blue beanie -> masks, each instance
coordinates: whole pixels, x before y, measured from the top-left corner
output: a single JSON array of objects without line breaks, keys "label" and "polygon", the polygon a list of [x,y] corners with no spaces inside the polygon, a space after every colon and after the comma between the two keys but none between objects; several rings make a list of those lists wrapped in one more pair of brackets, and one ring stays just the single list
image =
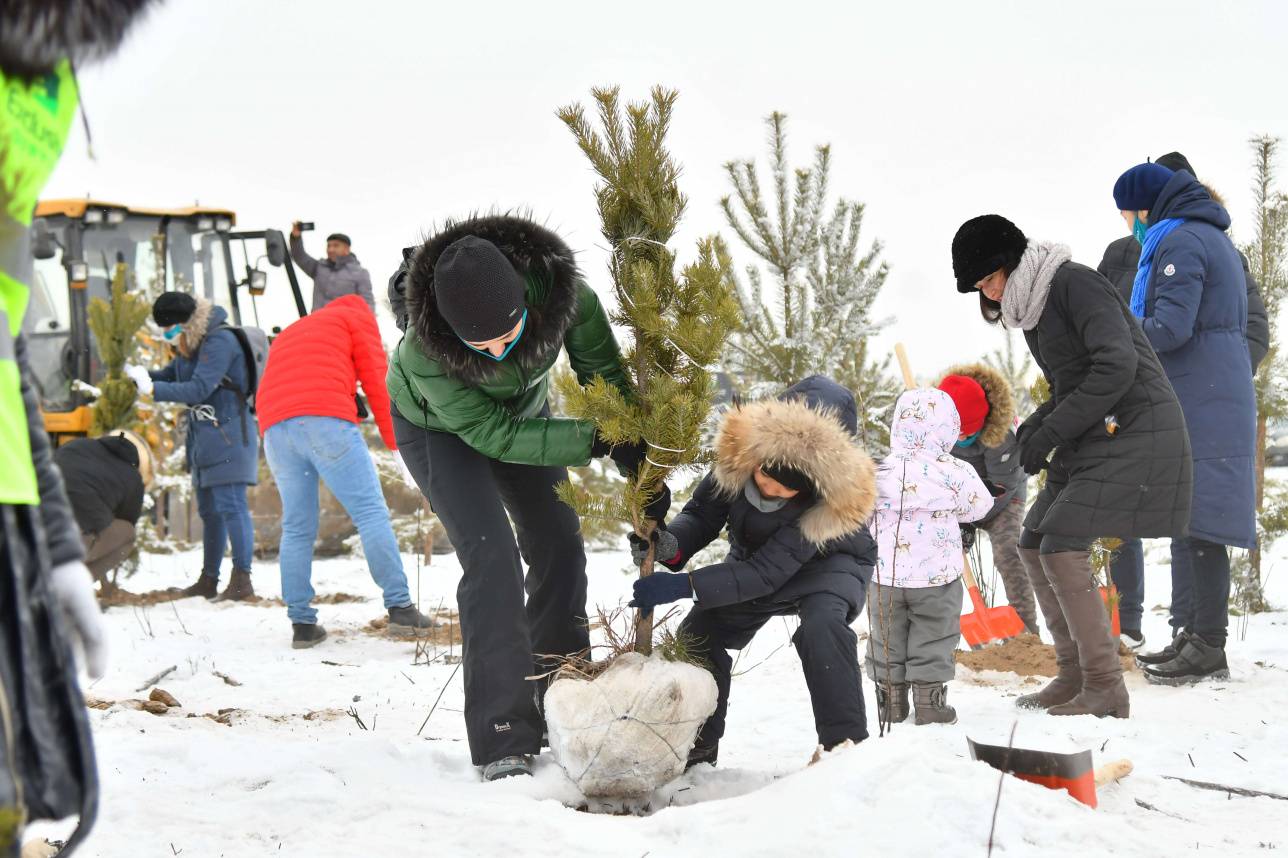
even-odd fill
[{"label": "blue beanie", "polygon": [[1119,177],[1114,186],[1113,196],[1119,211],[1139,211],[1152,209],[1165,185],[1173,175],[1173,171],[1157,163],[1143,163],[1130,168]]}]

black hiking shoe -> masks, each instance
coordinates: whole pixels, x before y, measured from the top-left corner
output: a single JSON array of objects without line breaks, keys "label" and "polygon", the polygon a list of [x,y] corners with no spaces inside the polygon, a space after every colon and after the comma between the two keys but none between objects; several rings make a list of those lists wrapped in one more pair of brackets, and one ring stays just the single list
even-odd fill
[{"label": "black hiking shoe", "polygon": [[718,745],[713,746],[695,746],[689,753],[685,768],[685,772],[699,764],[708,764],[714,767],[717,765],[718,749]]},{"label": "black hiking shoe", "polygon": [[483,779],[489,782],[517,776],[532,776],[533,758],[528,755],[514,755],[504,757],[485,765],[482,770]]},{"label": "black hiking shoe", "polygon": [[314,623],[294,623],[293,632],[292,649],[304,649],[311,648],[326,639],[328,633],[321,625]]},{"label": "black hiking shoe", "polygon": [[389,608],[388,613],[389,618],[388,633],[392,635],[414,635],[438,627],[438,622],[420,612],[412,604],[408,606]]},{"label": "black hiking shoe", "polygon": [[1189,634],[1184,629],[1177,631],[1171,642],[1161,650],[1151,653],[1144,653],[1136,655],[1135,660],[1138,666],[1143,667],[1169,662],[1176,658]]},{"label": "black hiking shoe", "polygon": [[1196,683],[1206,679],[1229,679],[1229,672],[1224,647],[1212,645],[1197,634],[1189,634],[1175,658],[1167,662],[1145,666],[1141,669],[1149,683],[1177,686]]}]

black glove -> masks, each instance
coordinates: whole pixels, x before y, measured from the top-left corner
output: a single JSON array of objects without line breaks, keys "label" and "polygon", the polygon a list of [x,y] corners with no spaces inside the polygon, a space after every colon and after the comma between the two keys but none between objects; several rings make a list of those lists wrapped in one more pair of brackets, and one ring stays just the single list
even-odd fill
[{"label": "black glove", "polygon": [[973,548],[976,540],[976,533],[977,529],[975,525],[971,523],[961,523],[960,526],[961,539],[964,550],[968,551]]},{"label": "black glove", "polygon": [[642,442],[635,442],[615,445],[608,454],[617,466],[620,472],[625,476],[637,474],[640,467],[643,463],[646,455],[646,445]]},{"label": "black glove", "polygon": [[1056,442],[1047,428],[1039,428],[1026,434],[1020,446],[1021,465],[1026,474],[1035,475],[1047,468],[1049,456],[1056,446]]},{"label": "black glove", "polygon": [[591,459],[601,458],[610,455],[613,445],[606,440],[596,430],[591,449]]},{"label": "black glove", "polygon": [[636,567],[642,567],[650,542],[656,547],[654,557],[657,563],[668,563],[676,558],[680,551],[677,538],[672,534],[660,526],[652,534],[650,540],[645,540],[633,532],[628,537],[630,543],[632,559]]},{"label": "black glove", "polygon": [[689,576],[683,573],[660,572],[633,582],[633,598],[629,603],[629,607],[634,607],[644,613],[650,613],[655,606],[670,603],[683,598],[690,598],[693,594]]},{"label": "black glove", "polygon": [[658,492],[648,503],[643,510],[646,518],[659,523],[664,522],[671,503],[671,492],[666,483],[662,483]]}]

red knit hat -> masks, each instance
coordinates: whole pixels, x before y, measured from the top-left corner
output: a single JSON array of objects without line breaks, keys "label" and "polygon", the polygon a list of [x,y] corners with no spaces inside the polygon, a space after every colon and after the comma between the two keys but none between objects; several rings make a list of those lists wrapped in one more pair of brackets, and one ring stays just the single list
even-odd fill
[{"label": "red knit hat", "polygon": [[959,375],[950,375],[941,380],[937,388],[946,393],[953,401],[959,414],[961,425],[961,432],[966,435],[973,435],[981,430],[990,409],[984,390],[980,384],[971,377]]}]

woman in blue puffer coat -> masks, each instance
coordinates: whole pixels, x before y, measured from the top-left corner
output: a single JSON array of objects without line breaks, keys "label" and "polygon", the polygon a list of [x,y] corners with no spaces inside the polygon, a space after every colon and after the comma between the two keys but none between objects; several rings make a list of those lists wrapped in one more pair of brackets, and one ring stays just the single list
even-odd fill
[{"label": "woman in blue puffer coat", "polygon": [[1185,604],[1173,603],[1173,625],[1181,629],[1171,645],[1159,652],[1139,657],[1149,681],[1173,685],[1229,675],[1224,650],[1227,634],[1230,581],[1229,546],[1247,549],[1255,545],[1255,397],[1247,339],[1247,288],[1241,256],[1225,232],[1230,224],[1229,214],[1189,172],[1147,163],[1131,168],[1118,179],[1114,189],[1115,203],[1143,246],[1130,303],[1162,365],[1182,407],[1193,449],[1194,486],[1188,538],[1172,540],[1173,576],[1190,578],[1192,598]]},{"label": "woman in blue puffer coat", "polygon": [[228,312],[206,300],[181,292],[166,292],[154,302],[153,317],[167,339],[175,342],[179,353],[166,367],[151,371],[136,367],[125,368],[143,393],[151,392],[156,401],[187,404],[187,459],[203,525],[204,565],[198,581],[181,592],[183,596],[215,597],[225,546],[232,542],[233,570],[229,584],[216,600],[243,600],[254,597],[250,576],[254,537],[246,490],[257,482],[259,433],[256,418],[247,401],[249,374],[242,343],[228,324]]}]

